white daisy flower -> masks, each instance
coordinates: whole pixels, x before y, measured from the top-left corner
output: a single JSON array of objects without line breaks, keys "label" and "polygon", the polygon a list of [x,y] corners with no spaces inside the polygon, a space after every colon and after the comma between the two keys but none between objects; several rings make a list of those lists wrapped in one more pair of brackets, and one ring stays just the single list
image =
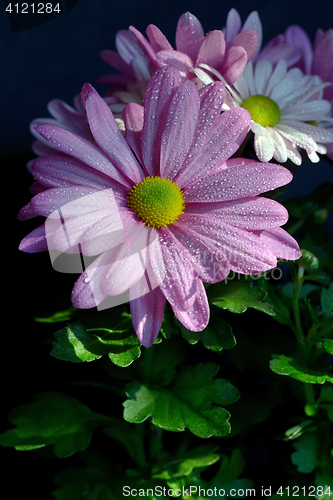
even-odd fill
[{"label": "white daisy flower", "polygon": [[331,104],[322,98],[323,90],[330,83],[323,83],[319,76],[306,75],[298,68],[287,69],[287,62],[282,58],[275,67],[268,60],[260,60],[253,66],[252,62],[248,63],[242,75],[235,83],[233,88],[228,86],[234,105],[247,109],[251,116],[251,129],[254,134],[254,144],[256,155],[260,161],[267,162],[273,158],[282,164],[289,159],[298,166],[302,163],[302,158],[299,152],[300,148],[304,149],[312,162],[319,162],[318,153],[325,154],[327,150],[324,144],[333,142],[333,132],[321,127],[332,123],[332,119],[329,115],[331,110]]}]

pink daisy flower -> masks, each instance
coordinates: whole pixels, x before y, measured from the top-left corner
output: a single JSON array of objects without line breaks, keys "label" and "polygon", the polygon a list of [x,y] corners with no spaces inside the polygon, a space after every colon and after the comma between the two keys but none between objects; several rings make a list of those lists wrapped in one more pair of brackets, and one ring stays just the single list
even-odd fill
[{"label": "pink daisy flower", "polygon": [[[106,76],[99,79],[98,83],[109,83],[108,95],[112,95],[118,98],[123,103],[133,102],[142,103],[145,91],[152,74],[157,70],[167,65],[172,66],[178,70],[183,78],[194,80],[200,88],[203,84],[197,77],[203,64],[218,71],[230,85],[236,81],[244,69],[247,63],[255,54],[257,46],[257,34],[251,30],[246,30],[229,38],[226,44],[222,30],[214,30],[206,35],[200,22],[191,12],[186,12],[180,17],[177,25],[175,41],[176,51],[172,46],[160,29],[154,25],[149,25],[146,31],[148,40],[135,28],[131,26],[129,31],[123,30],[116,35],[116,45],[118,52],[105,50],[100,53],[102,59],[123,74]],[[123,84],[123,88],[116,88],[118,84]]]},{"label": "pink daisy flower", "polygon": [[[49,242],[60,251],[74,251],[79,244],[84,256],[97,257],[76,281],[72,294],[73,306],[81,308],[90,308],[102,303],[109,296],[117,296],[128,290],[134,328],[142,344],[148,348],[156,340],[162,321],[165,301],[169,302],[175,314],[184,326],[193,331],[202,331],[208,325],[210,310],[203,282],[215,283],[225,278],[231,270],[245,274],[257,274],[276,267],[277,259],[297,259],[301,255],[296,241],[280,227],[289,218],[286,209],[274,200],[256,196],[290,182],[292,175],[282,166],[236,158],[229,160],[243,141],[249,129],[250,117],[246,109],[236,108],[220,114],[225,89],[222,83],[216,82],[198,91],[193,82],[182,80],[175,69],[167,67],[155,73],[147,89],[144,107],[133,103],[125,108],[123,115],[126,126],[126,139],[121,133],[107,104],[88,83],[83,87],[82,98],[95,145],[74,133],[50,124],[40,125],[36,129],[39,134],[70,156],[70,160],[57,156],[37,157],[32,167],[33,176],[48,189],[36,195],[23,212],[27,216],[47,216],[51,226],[47,242],[44,225],[35,230],[21,242],[21,250],[31,252],[46,250]],[[122,240],[112,238],[110,225],[120,222],[123,226]],[[71,239],[70,243],[55,215],[60,209]],[[143,250],[138,259],[138,248]]]}]

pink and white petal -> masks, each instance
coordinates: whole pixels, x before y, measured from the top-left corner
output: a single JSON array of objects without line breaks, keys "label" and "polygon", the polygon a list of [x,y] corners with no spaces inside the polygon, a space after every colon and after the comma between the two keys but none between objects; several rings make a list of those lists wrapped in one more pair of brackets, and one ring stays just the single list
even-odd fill
[{"label": "pink and white petal", "polygon": [[149,176],[154,176],[159,175],[159,167],[160,155],[161,137],[163,130],[167,111],[174,94],[183,81],[180,76],[178,71],[167,66],[156,72],[152,78],[147,88],[145,99],[144,112],[144,122],[142,134],[142,159]]},{"label": "pink and white petal", "polygon": [[160,176],[173,180],[182,166],[190,148],[197,123],[200,106],[200,101],[198,92],[193,82],[187,80],[176,92],[168,108],[165,126],[161,137]]},{"label": "pink and white petal", "polygon": [[83,138],[75,134],[60,127],[45,124],[36,127],[36,131],[51,144],[70,156],[75,158],[85,164],[105,174],[124,187],[131,188],[133,184],[121,175],[117,168],[112,163],[110,159],[95,145]]},{"label": "pink and white petal", "polygon": [[277,64],[274,69],[268,82],[267,81],[266,91],[266,95],[270,97],[271,97],[271,93],[275,86],[281,82],[287,72],[287,65],[285,60],[281,59]]},{"label": "pink and white petal", "polygon": [[163,33],[161,32],[159,28],[152,24],[151,24],[147,26],[146,33],[153,49],[156,53],[162,50],[173,50],[173,48]]},{"label": "pink and white petal", "polygon": [[217,68],[221,67],[223,63],[226,45],[222,31],[218,30],[214,30],[207,35],[204,40],[200,48],[198,56],[194,66],[199,66],[199,64],[203,63],[213,67]]},{"label": "pink and white petal", "polygon": [[285,168],[279,165],[258,162],[251,160],[245,160],[240,158],[236,158],[226,162],[220,169],[207,176],[200,179],[184,190],[185,202],[217,202],[234,200],[256,195],[273,190],[292,181],[292,174]]},{"label": "pink and white petal", "polygon": [[322,143],[329,143],[333,142],[333,129],[319,127],[315,126],[295,120],[288,120],[282,122],[291,127],[292,127],[301,133],[306,135],[310,137],[314,141]]},{"label": "pink and white petal", "polygon": [[302,124],[300,122],[288,121],[287,119],[285,123],[278,123],[275,127],[282,135],[292,143],[297,146],[302,147],[300,148],[307,149],[316,150],[317,146],[315,141],[308,135],[300,130],[298,130],[294,127]]},{"label": "pink and white petal", "polygon": [[258,37],[257,33],[253,30],[249,29],[245,30],[243,29],[240,33],[236,35],[228,45],[228,49],[232,47],[243,47],[247,54],[247,61],[249,61],[253,58],[257,51],[258,41]]},{"label": "pink and white petal", "polygon": [[274,154],[274,142],[272,137],[269,131],[265,128],[261,126],[262,130],[260,132],[256,132],[254,136],[254,146],[255,152],[257,156],[260,161],[265,162],[271,160]]},{"label": "pink and white petal", "polygon": [[201,280],[197,278],[195,281],[196,286],[196,290],[195,299],[191,307],[187,310],[182,310],[176,306],[172,306],[172,308],[179,321],[190,331],[201,331],[206,328],[209,322],[210,314],[210,310],[208,301],[205,289]]},{"label": "pink and white petal", "polygon": [[180,310],[187,311],[192,305],[195,299],[195,279],[197,275],[195,271],[190,253],[184,248],[167,228],[162,228],[158,231],[159,235],[159,245],[149,245],[149,255],[153,273],[160,284],[160,289],[170,304]]},{"label": "pink and white petal", "polygon": [[32,231],[24,238],[22,240],[19,246],[19,250],[28,253],[34,253],[38,252],[47,251],[48,249],[47,241],[45,231],[45,225],[43,224]]},{"label": "pink and white petal", "polygon": [[268,130],[271,135],[273,139],[274,145],[274,152],[273,157],[280,163],[284,163],[287,161],[288,157],[288,153],[287,148],[286,141],[275,129],[270,127]]},{"label": "pink and white petal", "polygon": [[141,164],[143,164],[142,157],[141,144],[142,132],[144,120],[144,109],[141,105],[134,103],[128,103],[122,112],[122,117],[124,121],[125,125],[125,137],[129,145],[139,160]]},{"label": "pink and white petal", "polygon": [[193,214],[210,215],[218,224],[219,220],[233,226],[252,231],[254,230],[267,229],[285,224],[288,219],[288,212],[283,205],[273,200],[262,197],[250,197],[218,203],[202,204],[187,204],[186,209],[186,214]]},{"label": "pink and white petal", "polygon": [[301,252],[298,244],[294,238],[290,234],[280,227],[275,227],[277,228],[265,230],[259,233],[260,239],[264,241],[266,245],[270,247],[275,255],[278,259],[291,260],[295,260],[301,257]]},{"label": "pink and white petal", "polygon": [[228,276],[230,269],[229,263],[223,253],[222,249],[218,247],[210,240],[192,230],[186,223],[186,216],[182,216],[178,222],[175,222],[169,229],[181,244],[188,250],[192,257],[192,262],[196,272],[202,281],[208,283],[215,283],[224,279]]},{"label": "pink and white petal", "polygon": [[134,156],[122,134],[116,121],[115,120],[109,107],[90,84],[85,84],[82,90],[82,98],[86,108],[87,116],[91,130],[97,143],[103,151],[110,159],[119,172],[130,182],[135,184],[140,182],[143,178],[142,172]]},{"label": "pink and white petal", "polygon": [[331,106],[329,102],[325,100],[314,100],[309,102],[305,102],[300,105],[299,104],[289,107],[283,112],[282,119],[284,120],[317,121],[321,120],[323,116],[328,115],[331,110]]},{"label": "pink and white petal", "polygon": [[276,258],[269,246],[264,243],[258,236],[253,233],[233,226],[220,221],[216,222],[213,217],[208,215],[200,217],[188,214],[187,219],[191,225],[192,229],[201,235],[214,241],[216,245],[220,247],[230,264],[231,270],[245,274],[257,274],[276,267]]},{"label": "pink and white petal", "polygon": [[297,68],[293,68],[289,70],[281,81],[275,85],[270,94],[270,98],[276,102],[280,106],[282,99],[283,99],[292,95],[294,91],[298,92],[300,88],[300,84],[303,78],[303,73]]},{"label": "pink and white petal", "polygon": [[197,60],[197,56],[198,56],[201,45],[204,39],[204,32],[202,26],[200,22],[194,15],[189,12],[185,12],[187,13],[182,14],[178,22],[176,32],[176,47],[177,51],[181,52],[188,55],[193,62]]},{"label": "pink and white petal", "polygon": [[140,289],[146,287],[140,279],[130,290],[130,298],[133,293],[136,298],[131,298],[130,307],[132,317],[133,325],[139,340],[144,347],[149,348],[155,342],[162,324],[164,310],[166,300],[159,287],[152,290],[148,293],[141,293],[145,291],[145,289]]},{"label": "pink and white petal", "polygon": [[272,74],[273,70],[273,65],[268,61],[264,60],[262,61],[258,61],[255,67],[254,74],[254,78],[256,89],[256,94],[267,95],[266,90],[267,84]]},{"label": "pink and white petal", "polygon": [[228,45],[225,55],[223,65],[220,72],[222,73],[225,79],[228,83],[232,85],[236,82],[243,72],[248,62],[246,50],[242,47],[231,46],[230,49]]},{"label": "pink and white petal", "polygon": [[188,157],[179,173],[175,179],[180,188],[186,188],[198,179],[219,167],[235,153],[247,135],[251,118],[247,110],[240,108],[234,108],[221,114],[215,119],[213,127],[208,130],[199,121],[197,137],[199,136],[189,151]]}]

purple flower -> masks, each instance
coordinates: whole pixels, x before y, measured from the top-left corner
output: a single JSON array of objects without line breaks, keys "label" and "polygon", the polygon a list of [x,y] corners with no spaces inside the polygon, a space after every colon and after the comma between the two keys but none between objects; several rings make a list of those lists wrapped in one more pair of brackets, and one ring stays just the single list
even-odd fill
[{"label": "purple flower", "polygon": [[[220,114],[225,91],[222,82],[213,83],[198,91],[193,82],[183,80],[175,69],[166,67],[155,73],[147,88],[144,107],[131,102],[124,110],[123,117],[126,127],[126,138],[122,135],[107,104],[88,83],[83,87],[82,98],[95,144],[72,132],[51,124],[39,125],[36,129],[41,136],[71,157],[47,156],[37,158],[32,167],[33,176],[48,189],[35,196],[21,214],[21,219],[40,215],[48,217],[50,241],[46,241],[45,226],[36,229],[21,242],[21,249],[28,252],[46,250],[49,242],[60,251],[74,251],[79,245],[83,254],[92,257],[99,255],[82,274],[74,285],[72,300],[74,307],[90,308],[102,303],[107,296],[117,296],[129,290],[131,311],[134,328],[143,345],[149,348],[156,339],[162,322],[165,300],[169,302],[175,314],[185,327],[193,331],[202,331],[209,322],[209,305],[203,283],[215,283],[224,279],[231,270],[245,274],[257,274],[276,267],[277,259],[297,259],[301,255],[296,241],[280,227],[289,218],[286,209],[275,201],[257,195],[289,183],[293,175],[282,166],[238,158],[229,159],[237,150],[249,130],[250,116],[246,110],[238,107]],[[69,248],[60,222],[55,215],[60,209],[71,239]],[[111,235],[108,228],[119,228],[119,220],[125,230]]]},{"label": "purple flower", "polygon": [[[242,73],[247,63],[251,60],[257,49],[257,34],[252,30],[244,30],[225,40],[223,32],[219,30],[212,31],[206,35],[200,22],[193,14],[187,12],[180,16],[177,26],[175,41],[176,51],[172,46],[163,33],[154,25],[149,25],[146,31],[148,40],[135,28],[131,26],[129,31],[123,30],[119,32],[116,37],[117,52],[105,50],[100,53],[102,59],[123,74],[117,75],[105,76],[99,79],[99,83],[110,83],[108,94],[118,97],[121,102],[142,102],[147,85],[152,75],[156,70],[168,65],[172,66],[177,69],[184,78],[194,80],[198,83],[199,87],[204,85],[196,76],[202,64],[220,73],[228,83],[233,84]],[[115,87],[121,83],[123,88]]]}]

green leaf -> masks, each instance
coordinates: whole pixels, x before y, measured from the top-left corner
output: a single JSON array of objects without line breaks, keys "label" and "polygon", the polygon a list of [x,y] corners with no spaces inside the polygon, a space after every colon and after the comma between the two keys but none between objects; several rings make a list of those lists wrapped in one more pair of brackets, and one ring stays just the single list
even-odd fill
[{"label": "green leaf", "polygon": [[263,301],[267,293],[257,286],[253,286],[253,282],[249,280],[239,279],[240,280],[224,283],[222,282],[210,288],[208,292],[210,301],[219,308],[226,309],[234,313],[242,313],[246,311],[248,307],[250,307],[270,315],[274,315],[273,309],[271,305],[264,302]]},{"label": "green leaf", "polygon": [[210,445],[205,445],[197,448],[187,453],[182,457],[178,457],[172,460],[157,464],[152,470],[152,478],[168,480],[186,476],[192,473],[193,469],[198,468],[205,468],[221,459],[219,454],[215,453],[217,447],[213,447]]},{"label": "green leaf", "polygon": [[81,323],[72,323],[54,333],[54,335],[57,340],[51,351],[51,355],[57,358],[75,363],[92,361],[101,358],[104,354],[108,354],[112,362],[119,366],[124,367],[128,366],[141,355],[140,343],[133,329],[129,330],[112,330],[108,328],[94,328],[87,330]]},{"label": "green leaf", "polygon": [[50,314],[42,314],[34,317],[35,322],[48,323],[55,323],[59,322],[68,321],[72,318],[73,314],[77,311],[77,309],[73,307],[69,307],[68,309]]},{"label": "green leaf", "polygon": [[327,372],[321,371],[312,370],[303,368],[298,360],[292,357],[287,357],[283,355],[272,355],[273,358],[270,362],[270,367],[273,372],[282,375],[288,375],[294,379],[304,383],[319,384],[323,384],[327,381],[333,383],[333,376]]},{"label": "green leaf", "polygon": [[[288,325],[292,330],[294,327],[291,317],[290,311],[288,307],[290,300],[286,301],[288,303],[283,302],[284,297],[279,288],[275,289],[268,281],[269,280],[260,279],[258,285],[266,292],[265,303],[272,305],[274,313],[273,319],[279,322],[279,323]],[[293,283],[289,285],[293,287]]]},{"label": "green leaf", "polygon": [[54,444],[54,453],[60,457],[70,456],[79,450],[83,450],[89,445],[93,432],[98,427],[110,423],[111,418],[95,413],[74,398],[57,392],[43,392],[36,395],[33,403],[18,406],[11,411],[8,417],[9,421],[17,427],[0,435],[0,445],[14,447],[20,450],[26,450],[44,446]]},{"label": "green leaf", "polygon": [[183,337],[191,344],[196,344],[199,340],[208,349],[214,352],[218,352],[224,349],[230,349],[236,345],[236,340],[232,332],[230,325],[221,318],[211,317],[209,324],[202,332],[193,332],[186,329],[185,327],[181,326],[181,332]]},{"label": "green leaf", "polygon": [[225,484],[233,481],[239,477],[243,470],[245,464],[245,460],[243,458],[241,452],[237,448],[232,451],[231,457],[225,456],[223,458],[219,469],[217,473],[214,477],[212,481],[214,483]]},{"label": "green leaf", "polygon": [[322,339],[323,345],[323,346],[328,354],[333,355],[333,339]]},{"label": "green leaf", "polygon": [[297,441],[293,442],[293,445],[296,450],[291,456],[292,463],[297,466],[297,471],[304,473],[310,473],[315,469],[318,464],[317,459],[317,444],[316,435],[313,433],[304,433]]},{"label": "green leaf", "polygon": [[321,303],[322,311],[328,314],[333,315],[333,282],[328,289],[326,288],[322,288],[321,295]]},{"label": "green leaf", "polygon": [[219,405],[234,403],[239,397],[238,391],[229,381],[222,379],[213,379],[219,370],[218,364],[210,363],[185,368],[180,372],[175,380],[167,386],[163,387],[155,386],[151,387],[135,382],[128,384],[127,389],[128,400],[124,402],[124,419],[130,422],[139,423],[151,417],[153,424],[166,430],[177,432],[182,431],[187,428],[198,437],[205,438],[212,436],[222,436],[230,433],[230,426],[229,422],[230,414]]}]

